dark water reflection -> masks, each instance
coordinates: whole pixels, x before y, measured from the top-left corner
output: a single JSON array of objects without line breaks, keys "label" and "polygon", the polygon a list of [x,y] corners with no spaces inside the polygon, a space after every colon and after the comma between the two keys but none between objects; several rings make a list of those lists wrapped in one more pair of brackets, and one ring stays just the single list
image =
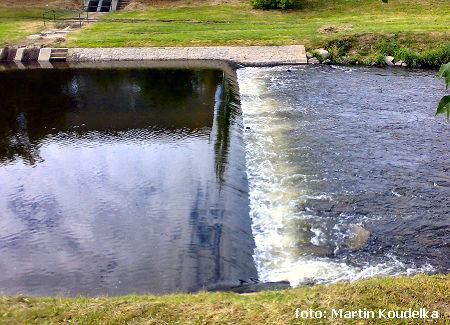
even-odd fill
[{"label": "dark water reflection", "polygon": [[39,70],[0,72],[0,273],[0,291],[7,293],[52,294],[57,293],[77,294],[188,291],[256,276],[252,258],[253,244],[248,213],[247,185],[241,135],[241,123],[238,108],[234,105],[229,81],[217,70],[131,69],[87,69]]}]

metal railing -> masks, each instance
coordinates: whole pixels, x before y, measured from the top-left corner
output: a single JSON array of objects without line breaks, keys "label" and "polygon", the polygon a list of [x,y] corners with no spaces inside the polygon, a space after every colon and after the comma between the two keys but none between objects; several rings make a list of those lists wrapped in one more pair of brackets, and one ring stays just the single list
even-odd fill
[{"label": "metal railing", "polygon": [[[84,22],[89,23],[89,13],[98,12],[107,12],[112,11],[112,2],[109,2],[109,4],[103,5],[103,2],[99,7],[99,4],[95,5],[88,5],[84,6],[79,9],[71,9],[69,8],[57,10],[58,9],[50,9],[43,12],[42,17],[44,25],[45,27],[47,22],[68,21],[78,21],[81,28],[83,23]],[[69,13],[77,16],[73,17],[66,17]]]},{"label": "metal railing", "polygon": [[[72,9],[63,9],[59,10],[53,9],[49,9],[51,10],[44,11],[42,15],[44,26],[46,26],[46,23],[51,21],[55,23],[58,21],[72,21],[74,20],[79,22],[81,28],[83,21],[87,21],[88,23],[89,18],[87,13],[86,12],[82,10]],[[71,15],[77,15],[74,17],[68,17],[69,13]],[[83,16],[86,15],[86,17]]]},{"label": "metal railing", "polygon": [[44,11],[42,15],[43,19],[44,26],[46,26],[47,16],[47,15],[51,15],[52,17],[53,22],[56,22],[56,10],[46,10],[48,11]]}]

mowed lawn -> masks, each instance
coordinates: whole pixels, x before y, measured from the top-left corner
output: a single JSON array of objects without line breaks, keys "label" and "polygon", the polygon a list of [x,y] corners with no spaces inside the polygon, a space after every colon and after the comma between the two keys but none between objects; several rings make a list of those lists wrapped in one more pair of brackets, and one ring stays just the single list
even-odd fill
[{"label": "mowed lawn", "polygon": [[[108,14],[99,22],[86,27],[79,31],[70,35],[68,45],[74,47],[166,46],[235,45],[265,45],[304,44],[308,46],[320,45],[327,40],[345,35],[378,34],[386,35],[397,34],[405,35],[412,48],[429,48],[439,44],[450,44],[450,6],[448,0],[395,0],[385,4],[378,0],[304,0],[300,9],[286,11],[253,10],[247,1],[230,5],[225,4],[211,5],[186,4],[175,7],[155,8],[139,11],[125,11]],[[319,29],[331,26],[341,31],[333,33],[319,32]]]}]

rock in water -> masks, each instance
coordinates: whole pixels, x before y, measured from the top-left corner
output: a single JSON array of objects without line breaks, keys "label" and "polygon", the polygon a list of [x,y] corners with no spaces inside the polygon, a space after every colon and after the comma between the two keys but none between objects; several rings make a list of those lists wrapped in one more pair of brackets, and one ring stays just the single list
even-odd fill
[{"label": "rock in water", "polygon": [[315,52],[319,54],[324,58],[322,59],[327,59],[329,56],[329,52],[323,48],[318,48],[320,49],[316,49]]},{"label": "rock in water", "polygon": [[349,228],[350,232],[350,235],[348,239],[346,245],[347,243],[348,248],[354,251],[359,250],[365,243],[368,239],[370,235],[370,232],[361,226],[356,224],[351,224]]}]

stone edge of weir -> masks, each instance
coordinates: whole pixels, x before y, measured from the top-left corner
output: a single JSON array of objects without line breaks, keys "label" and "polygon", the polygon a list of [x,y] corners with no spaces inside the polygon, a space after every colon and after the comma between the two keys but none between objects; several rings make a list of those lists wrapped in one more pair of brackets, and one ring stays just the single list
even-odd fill
[{"label": "stone edge of weir", "polygon": [[228,61],[234,63],[250,66],[257,66],[291,64],[307,64],[307,59],[304,45],[289,45],[287,46],[263,46],[227,47],[223,46],[213,47],[174,47],[120,48],[69,48],[67,55],[67,62],[119,61],[158,61],[181,60],[195,60]]}]

